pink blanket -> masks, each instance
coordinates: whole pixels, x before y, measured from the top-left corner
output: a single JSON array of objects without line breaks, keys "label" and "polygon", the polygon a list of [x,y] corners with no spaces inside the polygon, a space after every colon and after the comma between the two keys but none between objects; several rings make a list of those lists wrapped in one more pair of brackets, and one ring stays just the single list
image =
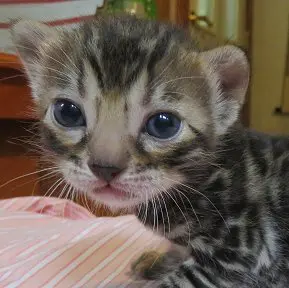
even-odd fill
[{"label": "pink blanket", "polygon": [[72,287],[76,288],[85,287],[131,287],[131,281],[127,275],[131,261],[146,249],[151,248],[164,249],[168,246],[166,241],[155,236],[144,228],[134,216],[125,216],[113,218],[96,218],[85,209],[69,201],[51,198],[31,197],[26,197],[0,201],[0,287],[24,287],[31,288]]}]

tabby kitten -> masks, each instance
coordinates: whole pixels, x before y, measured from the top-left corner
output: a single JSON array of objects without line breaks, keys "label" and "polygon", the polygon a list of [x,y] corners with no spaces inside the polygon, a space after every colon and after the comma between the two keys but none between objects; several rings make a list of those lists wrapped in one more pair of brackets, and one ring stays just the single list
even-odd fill
[{"label": "tabby kitten", "polygon": [[289,286],[289,140],[284,138],[274,138],[246,130],[239,124],[238,115],[244,101],[249,79],[249,67],[244,53],[237,48],[228,46],[202,52],[198,51],[195,43],[184,31],[169,25],[137,19],[133,17],[122,17],[91,20],[70,31],[55,30],[39,23],[21,21],[13,25],[12,35],[28,75],[41,122],[41,135],[44,147],[50,152],[49,156],[58,166],[67,182],[81,193],[85,193],[92,199],[115,209],[131,208],[145,225],[157,231],[176,244],[176,249],[161,256],[149,251],[133,264],[133,269],[139,278],[153,280],[150,287],[193,287],[197,288],[244,287],[266,287],[283,288]]}]

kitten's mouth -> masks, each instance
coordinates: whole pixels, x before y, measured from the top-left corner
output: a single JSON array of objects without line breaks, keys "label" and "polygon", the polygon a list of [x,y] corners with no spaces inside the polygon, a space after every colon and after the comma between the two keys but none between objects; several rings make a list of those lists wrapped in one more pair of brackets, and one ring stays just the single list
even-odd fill
[{"label": "kitten's mouth", "polygon": [[89,196],[95,201],[103,204],[111,208],[112,209],[116,208],[117,209],[121,208],[119,209],[125,208],[134,207],[139,204],[140,201],[137,196],[123,189],[120,189],[111,185],[104,185],[106,186],[96,188],[88,192]]},{"label": "kitten's mouth", "polygon": [[126,192],[123,190],[118,189],[113,187],[110,185],[106,185],[106,186],[99,188],[93,190],[94,194],[103,197],[109,197],[121,199],[128,198],[130,195]]}]

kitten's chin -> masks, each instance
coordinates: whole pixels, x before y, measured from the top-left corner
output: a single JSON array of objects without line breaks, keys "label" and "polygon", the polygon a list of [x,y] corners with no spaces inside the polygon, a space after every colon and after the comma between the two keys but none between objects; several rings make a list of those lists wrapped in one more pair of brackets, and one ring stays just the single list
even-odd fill
[{"label": "kitten's chin", "polygon": [[139,205],[141,201],[136,197],[127,192],[124,191],[110,186],[105,186],[107,187],[98,188],[91,191],[87,192],[87,195],[94,201],[105,205],[112,209],[132,209],[138,205]]}]

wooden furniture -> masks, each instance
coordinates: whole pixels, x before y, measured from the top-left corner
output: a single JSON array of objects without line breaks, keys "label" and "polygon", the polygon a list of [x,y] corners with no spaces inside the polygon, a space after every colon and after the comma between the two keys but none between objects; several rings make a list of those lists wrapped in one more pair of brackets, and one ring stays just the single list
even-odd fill
[{"label": "wooden furniture", "polygon": [[28,85],[27,86],[27,81],[23,73],[22,65],[16,56],[4,53],[0,53],[0,80],[1,78],[0,87],[1,99],[2,105],[0,105],[0,119],[20,119],[35,120],[33,113],[29,113],[33,106],[30,96],[30,89]]},{"label": "wooden furniture", "polygon": [[32,192],[37,193],[40,191],[37,183],[38,175],[35,174],[12,181],[11,180],[25,174],[29,174],[35,172],[37,168],[37,159],[27,152],[21,143],[21,136],[28,137],[29,133],[24,129],[29,129],[35,118],[32,113],[26,111],[32,111],[33,104],[30,97],[30,91],[25,77],[23,73],[21,64],[16,56],[0,53],[0,94],[1,98],[0,113],[0,198],[14,197],[16,196],[31,195]]}]

